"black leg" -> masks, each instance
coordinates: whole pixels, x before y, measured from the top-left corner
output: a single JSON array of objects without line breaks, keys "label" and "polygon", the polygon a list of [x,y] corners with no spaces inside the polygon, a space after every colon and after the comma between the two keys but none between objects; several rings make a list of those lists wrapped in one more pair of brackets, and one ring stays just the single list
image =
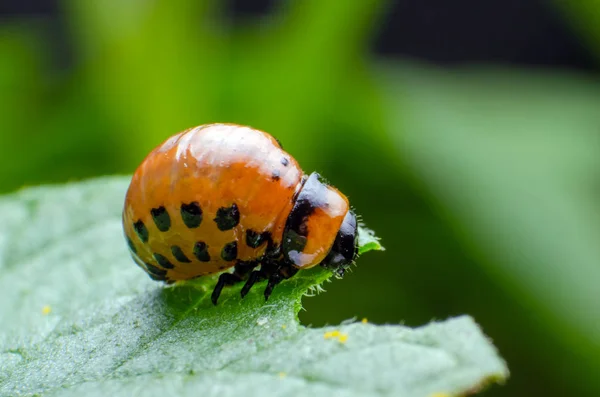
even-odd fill
[{"label": "black leg", "polygon": [[264,292],[265,301],[267,301],[269,298],[275,286],[281,282],[282,280],[282,276],[278,273],[273,273],[269,278],[267,285]]},{"label": "black leg", "polygon": [[241,291],[241,297],[244,298],[256,282],[269,278],[269,276],[277,271],[279,267],[279,263],[274,260],[266,259],[262,262],[260,271],[253,271],[250,275],[247,281]]},{"label": "black leg", "polygon": [[212,303],[216,305],[219,297],[222,291],[225,286],[235,284],[247,279],[241,291],[241,297],[244,298],[248,293],[255,283],[264,279],[268,279],[268,283],[264,292],[265,300],[268,300],[275,286],[285,279],[292,278],[299,270],[291,264],[273,260],[266,260],[261,265],[261,271],[252,270],[260,264],[256,261],[250,262],[244,262],[240,261],[236,265],[233,273],[225,273],[221,274],[211,296]]},{"label": "black leg", "polygon": [[212,293],[211,298],[213,304],[216,305],[219,297],[225,285],[231,285],[242,280],[238,275],[227,273],[221,274],[215,287]]},{"label": "black leg", "polygon": [[277,267],[270,273],[269,280],[266,288],[264,292],[265,300],[268,300],[275,286],[285,279],[288,279],[292,277],[297,273],[299,269],[294,266],[290,263],[285,262],[283,263],[279,263]]},{"label": "black leg", "polygon": [[223,288],[227,285],[232,285],[237,283],[247,278],[249,273],[257,266],[258,266],[259,262],[255,261],[247,262],[242,261],[238,261],[235,266],[233,273],[225,273],[221,274],[215,287],[212,294],[211,299],[214,305],[216,305]]},{"label": "black leg", "polygon": [[244,298],[256,282],[266,278],[266,277],[265,273],[261,270],[259,271],[253,271],[246,282],[241,291],[241,297]]}]

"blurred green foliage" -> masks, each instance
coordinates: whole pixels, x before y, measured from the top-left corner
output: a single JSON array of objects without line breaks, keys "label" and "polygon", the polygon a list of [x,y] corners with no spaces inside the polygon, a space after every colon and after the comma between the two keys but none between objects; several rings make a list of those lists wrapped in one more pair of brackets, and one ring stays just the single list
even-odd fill
[{"label": "blurred green foliage", "polygon": [[[436,70],[428,66],[375,60],[367,52],[369,41],[386,9],[386,1],[284,1],[275,17],[232,24],[217,1],[83,2],[72,0],[62,2],[75,64],[66,72],[50,66],[52,58],[40,27],[31,21],[3,26],[0,31],[0,190],[9,191],[24,185],[78,179],[95,175],[132,172],[149,150],[174,133],[195,125],[218,121],[244,123],[275,134],[308,171],[318,170],[348,195],[368,226],[376,230],[387,250],[364,258],[344,280],[325,285],[328,292],[307,300],[301,317],[306,324],[333,324],[355,315],[379,323],[402,321],[411,326],[465,312],[474,316],[507,359],[512,375],[506,387],[490,391],[488,395],[544,396],[589,395],[600,393],[600,311],[600,213],[598,209],[600,178],[600,94],[598,81],[568,73],[471,68],[458,71]],[[600,51],[600,36],[593,15],[600,13],[600,5],[588,1],[559,3],[592,51]]]}]

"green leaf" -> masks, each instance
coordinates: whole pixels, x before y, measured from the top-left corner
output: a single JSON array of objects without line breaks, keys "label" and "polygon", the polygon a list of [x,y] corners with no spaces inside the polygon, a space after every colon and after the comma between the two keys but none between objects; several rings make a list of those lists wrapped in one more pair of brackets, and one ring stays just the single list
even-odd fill
[{"label": "green leaf", "polygon": [[338,395],[342,396],[383,395],[408,396],[459,395],[505,379],[509,372],[493,347],[470,317],[465,316],[415,329],[398,326],[377,326],[366,323],[353,323],[321,329],[304,328],[297,320],[301,297],[330,277],[329,272],[319,269],[305,271],[278,286],[266,304],[262,296],[263,281],[243,301],[239,297],[239,287],[225,290],[218,306],[210,304],[210,293],[215,277],[166,287],[150,280],[130,259],[121,229],[120,216],[128,178],[102,178],[81,183],[27,189],[0,199],[0,286],[5,304],[0,306],[0,395],[20,396],[41,394],[56,396],[81,395],[225,395]]},{"label": "green leaf", "polygon": [[376,237],[374,231],[367,228],[363,225],[360,225],[358,230],[359,248],[359,255],[367,252],[373,250],[386,250],[379,242],[380,238]]}]

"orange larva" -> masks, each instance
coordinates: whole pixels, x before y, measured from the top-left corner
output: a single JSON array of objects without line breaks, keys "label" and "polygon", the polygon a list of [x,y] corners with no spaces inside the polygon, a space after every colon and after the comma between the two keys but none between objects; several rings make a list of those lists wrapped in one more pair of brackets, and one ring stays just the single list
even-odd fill
[{"label": "orange larva", "polygon": [[[267,300],[274,287],[282,280],[293,276],[299,270],[321,265],[341,274],[357,256],[357,221],[345,195],[322,181],[318,173],[305,175],[295,159],[282,149],[278,141],[267,133],[248,127],[231,124],[208,124],[189,129],[169,138],[146,157],[134,174],[126,196],[123,214],[123,228],[134,260],[153,279],[170,283],[222,272],[212,295],[215,305],[224,286],[246,281],[240,295],[245,296],[255,282],[264,279],[268,280],[264,295]],[[233,266],[233,272],[223,272]]]}]

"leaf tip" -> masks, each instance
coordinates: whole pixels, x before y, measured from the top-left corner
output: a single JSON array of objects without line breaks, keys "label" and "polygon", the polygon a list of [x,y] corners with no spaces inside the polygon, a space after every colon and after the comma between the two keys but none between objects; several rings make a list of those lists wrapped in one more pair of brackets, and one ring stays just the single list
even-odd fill
[{"label": "leaf tip", "polygon": [[368,228],[362,223],[358,226],[358,234],[359,256],[369,251],[374,251],[372,250],[381,251],[385,251],[385,249],[380,242],[380,238],[376,236],[374,231]]}]

